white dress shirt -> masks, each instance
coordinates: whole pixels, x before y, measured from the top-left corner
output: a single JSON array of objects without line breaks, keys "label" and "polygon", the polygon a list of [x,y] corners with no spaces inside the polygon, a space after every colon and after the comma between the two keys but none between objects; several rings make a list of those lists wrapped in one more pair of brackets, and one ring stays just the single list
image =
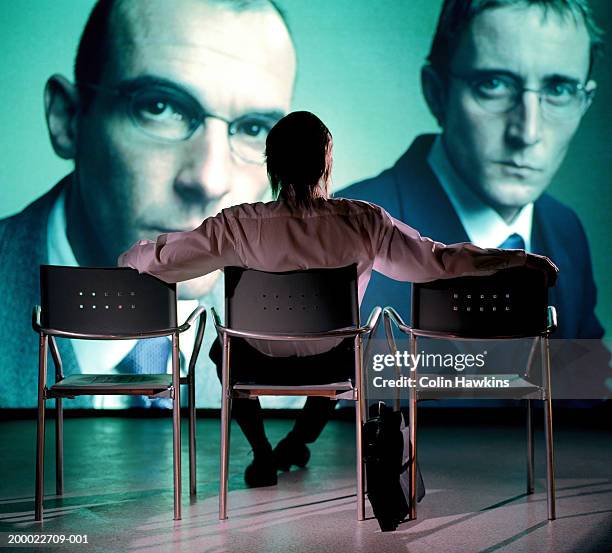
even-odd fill
[{"label": "white dress shirt", "polygon": [[461,180],[449,160],[444,147],[441,136],[437,136],[431,149],[427,160],[433,172],[440,182],[467,233],[471,242],[483,248],[498,248],[511,234],[517,234],[522,237],[527,251],[531,251],[531,235],[533,215],[533,202],[523,206],[509,225],[492,207],[484,203],[472,189]]}]

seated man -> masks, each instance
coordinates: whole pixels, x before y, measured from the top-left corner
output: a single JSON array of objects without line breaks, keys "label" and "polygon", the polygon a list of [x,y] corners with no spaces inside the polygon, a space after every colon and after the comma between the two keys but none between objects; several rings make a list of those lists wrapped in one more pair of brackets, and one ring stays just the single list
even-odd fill
[{"label": "seated man", "polygon": [[[118,263],[153,275],[167,282],[176,282],[195,278],[226,266],[235,266],[270,271],[340,267],[357,263],[359,301],[361,302],[373,269],[393,279],[416,282],[467,275],[489,275],[495,270],[528,264],[546,271],[554,282],[557,270],[549,259],[519,250],[482,249],[469,243],[446,245],[421,236],[416,230],[390,216],[383,208],[367,202],[328,198],[328,186],[332,165],[332,136],[324,124],[310,112],[295,112],[281,119],[271,130],[266,141],[267,172],[276,201],[235,206],[223,210],[216,216],[205,219],[199,227],[191,231],[162,234],[154,241],[141,240],[120,257]],[[233,401],[233,414],[253,449],[254,459],[245,471],[245,480],[250,487],[277,484],[277,468],[287,469],[292,465],[304,466],[310,457],[307,445],[317,438],[330,416],[334,403],[325,398],[309,398],[292,431],[273,451],[266,437],[258,401],[242,399]],[[238,352],[233,350],[234,361],[247,357],[251,368],[259,362],[279,371],[297,362],[298,368],[334,380],[333,368],[344,345],[327,344],[318,351],[307,351],[294,344],[294,352],[276,351],[273,343],[253,346],[243,344]],[[219,367],[221,363],[220,347],[216,341],[210,355]]]}]

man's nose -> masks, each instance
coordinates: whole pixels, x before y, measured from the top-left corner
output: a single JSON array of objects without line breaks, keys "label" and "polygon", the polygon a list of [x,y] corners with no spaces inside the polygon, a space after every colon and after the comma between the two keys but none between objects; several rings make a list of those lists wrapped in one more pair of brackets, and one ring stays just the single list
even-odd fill
[{"label": "man's nose", "polygon": [[518,105],[508,114],[507,137],[512,144],[517,147],[525,147],[537,144],[541,140],[542,124],[542,117],[539,93],[534,91],[523,91]]},{"label": "man's nose", "polygon": [[227,125],[224,121],[209,118],[198,133],[185,142],[182,161],[183,165],[175,180],[175,189],[178,195],[187,203],[201,204],[203,206],[224,196],[230,189],[230,176],[232,160]]}]

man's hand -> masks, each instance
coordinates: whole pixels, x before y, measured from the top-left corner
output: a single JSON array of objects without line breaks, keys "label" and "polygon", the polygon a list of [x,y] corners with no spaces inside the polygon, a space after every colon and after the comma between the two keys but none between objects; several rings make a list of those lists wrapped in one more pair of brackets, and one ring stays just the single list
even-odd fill
[{"label": "man's hand", "polygon": [[558,277],[559,269],[548,257],[530,253],[527,253],[525,266],[543,271],[546,273],[548,281],[548,285],[553,287]]},{"label": "man's hand", "polygon": [[153,242],[150,240],[138,240],[130,249],[122,253],[117,259],[117,267],[127,267],[136,269],[136,268],[130,258],[132,258],[135,263],[136,259],[135,255],[139,246],[143,246]]},{"label": "man's hand", "polygon": [[125,257],[127,252],[124,252],[118,257],[117,262],[117,266],[120,267],[124,267],[126,266],[125,261]]}]

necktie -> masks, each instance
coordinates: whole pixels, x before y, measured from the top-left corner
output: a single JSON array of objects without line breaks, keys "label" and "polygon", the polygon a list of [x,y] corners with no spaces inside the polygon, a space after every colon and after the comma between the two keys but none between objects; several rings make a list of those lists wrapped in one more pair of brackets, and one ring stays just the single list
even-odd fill
[{"label": "necktie", "polygon": [[[170,340],[165,337],[154,338],[138,340],[136,344],[128,354],[119,364],[117,367],[118,372],[130,374],[155,374],[166,373],[168,360],[171,353],[172,346]],[[134,407],[147,407],[170,408],[173,401],[169,398],[150,399],[145,396],[131,396],[127,406]]]},{"label": "necktie", "polygon": [[518,233],[513,233],[506,238],[499,246],[499,248],[506,249],[525,249],[525,243],[522,237]]}]

